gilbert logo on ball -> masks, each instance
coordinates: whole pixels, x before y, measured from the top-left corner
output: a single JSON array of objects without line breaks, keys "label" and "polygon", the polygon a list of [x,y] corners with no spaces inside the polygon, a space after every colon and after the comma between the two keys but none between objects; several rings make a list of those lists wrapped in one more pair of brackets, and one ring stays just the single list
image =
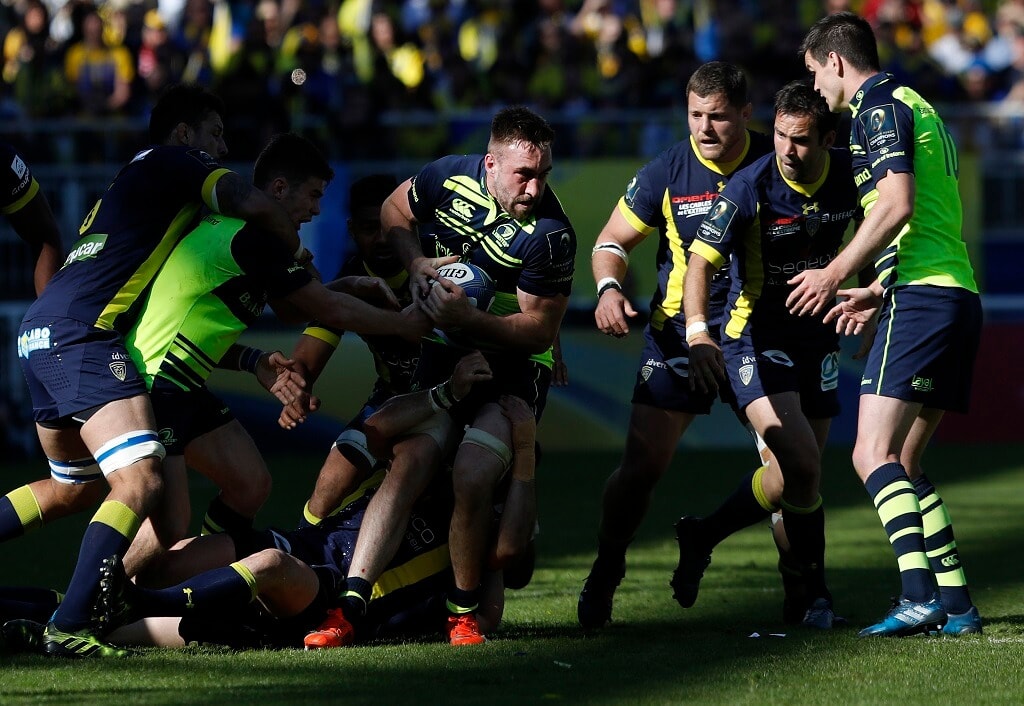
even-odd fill
[{"label": "gilbert logo on ball", "polygon": [[494,294],[494,283],[491,277],[481,268],[471,263],[461,262],[456,262],[438,268],[439,276],[461,287],[465,292],[467,297],[476,308],[487,311],[493,302]]}]

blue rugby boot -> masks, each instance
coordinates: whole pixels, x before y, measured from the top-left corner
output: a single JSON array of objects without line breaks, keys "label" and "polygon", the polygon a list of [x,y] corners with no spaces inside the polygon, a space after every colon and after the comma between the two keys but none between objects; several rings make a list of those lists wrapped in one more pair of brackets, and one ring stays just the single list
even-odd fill
[{"label": "blue rugby boot", "polygon": [[969,611],[961,614],[949,614],[946,623],[941,630],[944,635],[954,635],[952,636],[983,633],[980,615],[976,607],[972,606]]},{"label": "blue rugby boot", "polygon": [[947,621],[947,615],[938,596],[934,595],[926,602],[916,602],[903,598],[898,599],[890,610],[880,622],[861,630],[858,634],[859,637],[900,637],[923,633],[938,632]]}]

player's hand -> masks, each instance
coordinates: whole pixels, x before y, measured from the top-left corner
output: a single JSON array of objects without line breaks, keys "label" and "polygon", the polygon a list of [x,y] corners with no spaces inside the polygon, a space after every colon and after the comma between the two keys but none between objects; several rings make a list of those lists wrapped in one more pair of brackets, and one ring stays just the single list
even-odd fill
[{"label": "player's hand", "polygon": [[300,255],[295,260],[306,269],[315,280],[319,281],[323,280],[320,273],[313,263],[314,255],[308,248],[302,247],[300,251]]},{"label": "player's hand", "polygon": [[873,341],[877,315],[882,303],[882,298],[871,289],[863,287],[839,290],[837,294],[842,300],[828,311],[824,318],[825,323],[836,320],[836,332],[842,335],[863,335],[861,349],[854,358],[861,358],[866,352],[865,345],[868,349]]},{"label": "player's hand", "polygon": [[456,365],[451,380],[453,394],[457,400],[465,399],[474,384],[492,379],[493,375],[489,364],[481,352],[473,351],[460,359]]},{"label": "player's hand", "polygon": [[294,429],[300,424],[304,422],[310,414],[317,411],[321,404],[320,397],[303,392],[291,403],[283,407],[279,416],[278,423],[281,428],[288,430]]},{"label": "player's hand", "polygon": [[255,373],[258,380],[263,387],[274,395],[281,403],[286,405],[292,402],[306,388],[306,381],[301,366],[293,360],[285,357],[281,351],[274,351],[260,357],[257,362]]},{"label": "player's hand", "polygon": [[594,316],[597,328],[603,333],[619,338],[626,336],[629,331],[628,319],[636,317],[637,313],[622,292],[615,289],[607,289],[598,301]]},{"label": "player's hand", "polygon": [[788,284],[796,286],[787,298],[786,305],[792,315],[816,315],[833,302],[841,281],[835,279],[826,269],[807,269],[788,280]]},{"label": "player's hand", "polygon": [[536,435],[536,418],[533,411],[522,398],[510,395],[502,395],[499,401],[503,414],[510,422],[512,429],[512,441],[514,453],[520,453],[526,451],[533,452]]},{"label": "player's hand", "polygon": [[719,347],[707,333],[695,336],[689,345],[689,379],[691,389],[705,393],[718,391],[718,379],[725,379],[725,369],[723,356]]},{"label": "player's hand", "polygon": [[401,305],[397,297],[385,280],[379,277],[359,276],[350,278],[347,283],[348,293],[358,298],[395,311],[401,310]]},{"label": "player's hand", "polygon": [[553,360],[551,380],[551,385],[557,387],[567,386],[569,383],[568,369],[563,357],[560,337],[556,337],[555,342],[552,348]]},{"label": "player's hand", "polygon": [[454,331],[464,324],[474,307],[467,297],[463,288],[444,278],[438,277],[431,288],[429,296],[420,303],[437,327],[447,331]]},{"label": "player's hand", "polygon": [[431,318],[424,310],[421,304],[414,302],[400,311],[401,321],[401,330],[397,333],[408,342],[418,343],[421,338],[429,334],[434,329],[434,324]]},{"label": "player's hand", "polygon": [[458,261],[458,256],[453,256],[434,258],[420,257],[413,259],[408,268],[410,279],[410,291],[417,299],[425,299],[430,293],[432,281],[438,277],[438,267]]}]

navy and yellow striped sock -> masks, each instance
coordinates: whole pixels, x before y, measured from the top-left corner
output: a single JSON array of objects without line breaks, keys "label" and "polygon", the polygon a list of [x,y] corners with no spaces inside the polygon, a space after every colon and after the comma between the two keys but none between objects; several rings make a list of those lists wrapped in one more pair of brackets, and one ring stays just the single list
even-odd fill
[{"label": "navy and yellow striped sock", "polygon": [[920,504],[923,521],[925,547],[931,568],[939,588],[944,608],[951,614],[962,614],[970,610],[972,603],[968,590],[966,577],[960,561],[950,515],[941,497],[926,476],[922,475],[912,482]]},{"label": "navy and yellow striped sock", "polygon": [[118,501],[108,500],[102,503],[87,527],[83,537],[77,564],[66,595],[53,617],[53,621],[58,629],[68,632],[74,632],[89,628],[92,622],[92,614],[99,588],[100,569],[103,560],[113,555],[123,556],[139,528],[141,521],[131,508]]},{"label": "navy and yellow striped sock", "polygon": [[806,507],[794,505],[783,500],[781,504],[787,537],[790,543],[790,554],[795,563],[804,582],[809,599],[825,598],[831,601],[831,595],[827,587],[825,577],[825,515],[820,495],[814,504]]},{"label": "navy and yellow striped sock", "polygon": [[762,466],[745,476],[730,496],[716,509],[698,524],[700,532],[699,539],[703,548],[709,551],[733,533],[767,519],[776,508],[768,499],[763,489],[763,476],[766,471],[766,466]]},{"label": "navy and yellow striped sock", "polygon": [[903,466],[898,463],[887,463],[874,470],[865,481],[865,488],[871,497],[896,557],[900,573],[903,597],[915,602],[922,602],[930,599],[934,593],[933,577],[925,550],[923,521],[918,498]]},{"label": "navy and yellow striped sock", "polygon": [[10,492],[0,499],[0,542],[20,536],[31,530],[42,526],[42,514],[37,500],[28,485],[24,485]]},{"label": "navy and yellow striped sock", "polygon": [[204,519],[201,531],[203,536],[212,534],[238,532],[253,528],[253,518],[243,515],[226,505],[219,495],[211,501]]},{"label": "navy and yellow striped sock", "polygon": [[133,589],[132,601],[141,614],[152,616],[185,616],[193,613],[216,614],[220,615],[249,605],[258,595],[256,580],[250,570],[240,562],[207,571],[175,586],[162,589]]},{"label": "navy and yellow striped sock", "polygon": [[340,596],[341,607],[347,619],[352,620],[362,618],[366,613],[368,604],[371,598],[373,586],[369,581],[360,577],[347,577]]}]

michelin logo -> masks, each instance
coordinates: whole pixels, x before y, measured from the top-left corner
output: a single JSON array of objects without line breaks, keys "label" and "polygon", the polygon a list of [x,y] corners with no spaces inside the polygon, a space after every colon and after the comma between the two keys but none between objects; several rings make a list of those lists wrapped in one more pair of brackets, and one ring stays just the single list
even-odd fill
[{"label": "michelin logo", "polygon": [[42,327],[25,331],[17,340],[18,356],[27,360],[33,351],[49,349],[51,346],[51,333],[48,327]]}]

